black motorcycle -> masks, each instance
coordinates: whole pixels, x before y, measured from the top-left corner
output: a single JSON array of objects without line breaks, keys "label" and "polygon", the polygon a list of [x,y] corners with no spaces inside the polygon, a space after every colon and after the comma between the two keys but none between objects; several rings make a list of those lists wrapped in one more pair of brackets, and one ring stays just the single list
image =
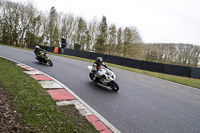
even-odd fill
[{"label": "black motorcycle", "polygon": [[36,56],[36,60],[37,60],[42,63],[44,63],[50,66],[53,66],[53,64],[49,57],[46,56],[46,52],[45,51],[41,51],[40,54],[39,58],[38,56]]}]

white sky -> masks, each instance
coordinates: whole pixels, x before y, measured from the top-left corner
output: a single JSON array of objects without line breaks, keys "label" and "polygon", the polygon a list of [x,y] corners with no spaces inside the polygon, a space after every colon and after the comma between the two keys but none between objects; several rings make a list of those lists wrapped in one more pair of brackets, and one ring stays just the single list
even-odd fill
[{"label": "white sky", "polygon": [[[95,16],[100,21],[103,15],[105,15],[109,24],[115,24],[119,27],[136,26],[141,35],[144,42],[147,43],[188,43],[200,45],[200,0],[97,0],[38,0],[34,0],[35,5],[38,7],[38,10],[42,10],[49,11],[52,6],[54,6],[58,12],[72,13],[76,16],[81,16],[88,21],[92,20]],[[26,1],[24,0],[12,0],[15,1]]]}]

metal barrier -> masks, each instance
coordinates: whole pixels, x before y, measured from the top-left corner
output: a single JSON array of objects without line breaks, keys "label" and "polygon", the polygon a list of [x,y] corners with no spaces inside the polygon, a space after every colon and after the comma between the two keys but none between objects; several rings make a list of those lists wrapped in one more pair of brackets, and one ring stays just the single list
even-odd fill
[{"label": "metal barrier", "polygon": [[[109,55],[98,53],[84,51],[69,49],[65,48],[63,54],[73,56],[89,59],[95,60],[98,57],[102,57],[106,62],[110,63],[124,66],[134,68],[156,72],[168,74],[180,76],[189,77],[193,78],[200,79],[200,68],[190,67],[181,66],[175,65],[165,64],[152,62],[146,61],[137,60],[133,59],[125,58],[117,56]],[[49,52],[54,52],[54,47],[50,47],[46,46],[45,49],[48,49]],[[61,54],[61,51],[60,53],[58,48],[58,53]]]}]

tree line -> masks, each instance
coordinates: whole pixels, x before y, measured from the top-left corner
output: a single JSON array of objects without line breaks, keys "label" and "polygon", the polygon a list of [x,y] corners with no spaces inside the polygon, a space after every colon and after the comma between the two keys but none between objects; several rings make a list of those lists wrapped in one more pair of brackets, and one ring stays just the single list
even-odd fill
[{"label": "tree line", "polygon": [[194,66],[196,67],[200,58],[200,47],[196,45],[188,44],[166,44],[160,43],[162,44],[147,44],[145,47],[147,48],[144,50],[145,54],[145,58],[146,60],[158,62],[163,63],[173,64],[187,66]]},{"label": "tree line", "polygon": [[143,43],[142,37],[135,26],[125,27],[126,28],[118,27],[114,24],[108,24],[106,16],[102,16],[102,18],[100,21],[95,18],[90,21],[86,21],[83,17],[79,16],[74,16],[73,14],[67,13],[57,12],[56,8],[52,7],[49,12],[40,11],[35,7],[33,3],[29,2],[12,2],[8,0],[2,0],[0,3],[0,43],[17,46],[24,47],[39,45],[37,44],[48,46],[60,46],[61,38],[63,37],[67,39],[68,44],[70,44],[70,48],[74,48],[74,44],[81,44],[81,50],[92,51],[124,57],[129,58],[174,64],[189,66],[197,66],[199,58],[199,54],[200,50],[199,46],[195,46],[191,44],[147,44]]}]

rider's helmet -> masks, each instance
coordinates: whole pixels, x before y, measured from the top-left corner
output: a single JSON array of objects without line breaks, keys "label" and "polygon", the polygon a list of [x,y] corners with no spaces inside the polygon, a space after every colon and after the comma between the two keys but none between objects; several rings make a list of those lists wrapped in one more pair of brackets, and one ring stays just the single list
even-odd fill
[{"label": "rider's helmet", "polygon": [[40,51],[40,47],[38,46],[39,45],[35,46],[35,52],[39,52]]},{"label": "rider's helmet", "polygon": [[40,49],[40,47],[38,45],[34,48],[36,49]]},{"label": "rider's helmet", "polygon": [[97,65],[102,65],[103,59],[102,57],[98,57],[96,60],[96,62],[99,64]]}]

